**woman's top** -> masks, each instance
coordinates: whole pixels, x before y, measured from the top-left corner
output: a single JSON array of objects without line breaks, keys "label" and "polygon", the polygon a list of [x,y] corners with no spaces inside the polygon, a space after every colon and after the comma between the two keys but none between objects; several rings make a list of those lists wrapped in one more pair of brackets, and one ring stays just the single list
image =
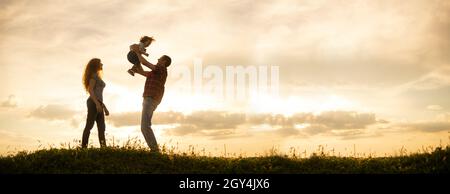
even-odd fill
[{"label": "woman's top", "polygon": [[92,77],[96,82],[96,83],[94,87],[93,88],[94,93],[98,100],[101,100],[99,101],[103,102],[103,89],[104,89],[106,85],[104,81],[96,74]]}]

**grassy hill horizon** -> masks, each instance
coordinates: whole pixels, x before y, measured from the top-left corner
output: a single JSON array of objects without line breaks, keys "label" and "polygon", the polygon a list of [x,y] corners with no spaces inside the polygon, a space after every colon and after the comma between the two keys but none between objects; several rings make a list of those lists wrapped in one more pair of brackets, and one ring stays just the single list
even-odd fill
[{"label": "grassy hill horizon", "polygon": [[201,156],[195,153],[176,153],[165,151],[161,153],[155,153],[143,148],[135,147],[118,147],[94,148],[83,149],[79,148],[55,148],[43,149],[31,152],[24,151],[6,156],[0,156],[0,174],[106,174],[213,174],[383,174],[402,173],[411,174],[424,173],[441,174],[450,172],[450,146],[438,147],[431,151],[424,153],[416,153],[400,156],[374,157],[366,157],[362,158],[352,157],[330,156],[322,152],[312,153],[310,157],[306,158],[276,154],[254,157],[219,157]]}]

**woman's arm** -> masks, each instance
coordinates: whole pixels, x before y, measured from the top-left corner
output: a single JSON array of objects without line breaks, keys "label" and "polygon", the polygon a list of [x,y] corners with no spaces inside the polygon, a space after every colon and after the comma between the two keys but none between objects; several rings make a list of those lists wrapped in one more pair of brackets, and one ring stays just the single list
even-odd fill
[{"label": "woman's arm", "polygon": [[94,92],[94,87],[96,83],[96,80],[92,78],[89,81],[89,85],[88,89],[90,96],[90,97],[94,102],[96,106],[97,110],[97,112],[101,112],[102,110],[102,106]]}]

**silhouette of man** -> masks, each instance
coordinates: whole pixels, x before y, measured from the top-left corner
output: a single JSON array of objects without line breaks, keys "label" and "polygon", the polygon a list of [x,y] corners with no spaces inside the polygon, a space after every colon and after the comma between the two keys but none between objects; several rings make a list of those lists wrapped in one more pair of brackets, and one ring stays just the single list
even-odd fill
[{"label": "silhouette of man", "polygon": [[[141,122],[141,130],[146,142],[152,151],[158,152],[160,151],[156,140],[155,136],[151,127],[151,121],[153,114],[157,107],[160,103],[164,94],[165,84],[167,76],[167,68],[171,63],[171,58],[166,55],[161,56],[158,60],[156,65],[152,64],[140,55],[138,55],[140,62],[145,66],[151,69],[151,71],[144,71],[142,70],[135,72],[147,78],[144,86]],[[139,48],[132,47],[133,51],[134,50]]]}]

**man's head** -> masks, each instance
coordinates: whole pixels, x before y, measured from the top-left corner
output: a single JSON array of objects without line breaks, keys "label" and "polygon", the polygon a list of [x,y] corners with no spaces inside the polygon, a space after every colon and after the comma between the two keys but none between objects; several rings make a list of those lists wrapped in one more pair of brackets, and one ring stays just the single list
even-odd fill
[{"label": "man's head", "polygon": [[161,65],[167,67],[169,67],[171,63],[171,58],[169,56],[165,55],[161,56],[158,60],[157,65]]}]

